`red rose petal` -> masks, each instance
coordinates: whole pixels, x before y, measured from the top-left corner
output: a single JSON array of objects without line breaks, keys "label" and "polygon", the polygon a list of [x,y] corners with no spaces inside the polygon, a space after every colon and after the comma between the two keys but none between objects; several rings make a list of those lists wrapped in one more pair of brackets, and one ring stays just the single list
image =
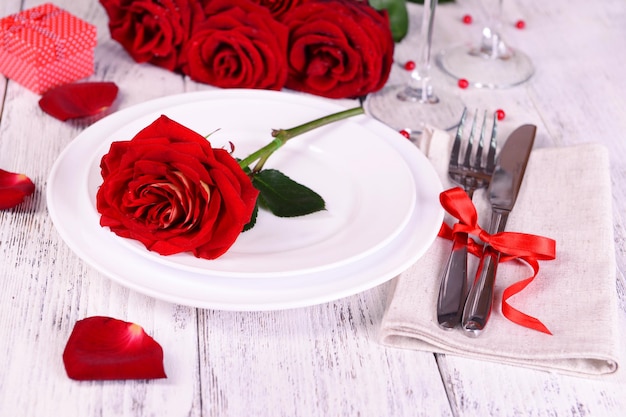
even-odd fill
[{"label": "red rose petal", "polygon": [[47,91],[42,97],[38,103],[43,111],[56,118],[63,121],[70,119],[78,118],[96,115],[110,107],[116,98],[119,90],[116,84],[112,82],[85,82],[81,83],[72,83],[59,86]]},{"label": "red rose petal", "polygon": [[25,197],[33,193],[35,189],[35,185],[33,183],[26,175],[10,172],[0,169],[0,209],[6,209],[11,208],[21,203]]},{"label": "red rose petal", "polygon": [[63,354],[63,360],[67,374],[71,378],[77,380],[113,380],[166,378],[163,366],[163,351],[160,345],[138,325],[108,317],[95,316],[81,320],[76,323],[70,336]]}]

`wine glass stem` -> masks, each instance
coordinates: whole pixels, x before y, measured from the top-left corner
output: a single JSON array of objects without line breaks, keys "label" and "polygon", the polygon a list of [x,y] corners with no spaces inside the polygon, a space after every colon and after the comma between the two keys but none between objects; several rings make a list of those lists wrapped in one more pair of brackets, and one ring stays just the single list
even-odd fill
[{"label": "wine glass stem", "polygon": [[502,39],[500,33],[502,21],[503,0],[496,0],[498,4],[493,6],[489,12],[488,24],[483,28],[479,54],[491,59],[506,59],[512,52],[506,45]]},{"label": "wine glass stem", "polygon": [[416,66],[411,75],[407,88],[398,94],[399,99],[407,101],[418,101],[424,103],[436,103],[438,100],[434,94],[431,82],[430,70],[431,66],[431,53],[433,28],[435,9],[439,0],[424,0],[420,39],[421,41],[418,52]]}]

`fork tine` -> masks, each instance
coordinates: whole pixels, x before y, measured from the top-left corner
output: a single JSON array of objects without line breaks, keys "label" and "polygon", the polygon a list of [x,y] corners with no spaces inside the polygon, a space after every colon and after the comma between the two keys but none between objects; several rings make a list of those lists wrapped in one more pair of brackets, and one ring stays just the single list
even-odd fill
[{"label": "fork tine", "polygon": [[477,111],[475,111],[473,121],[470,129],[470,133],[465,151],[463,167],[468,169],[471,167],[470,163],[473,146],[477,117]]},{"label": "fork tine", "polygon": [[462,131],[464,126],[467,109],[468,108],[464,108],[456,133],[451,153],[449,166],[456,167],[459,165],[459,158],[461,142],[462,135]]},{"label": "fork tine", "polygon": [[481,127],[475,158],[473,168],[477,170],[480,170],[482,166],[483,155],[484,141],[484,135],[486,126],[487,116],[487,111],[485,110]]},{"label": "fork tine", "polygon": [[489,148],[488,154],[487,158],[486,169],[488,173],[492,173],[495,169],[496,150],[497,146],[496,138],[497,132],[497,115],[498,114],[494,113],[492,130]]}]

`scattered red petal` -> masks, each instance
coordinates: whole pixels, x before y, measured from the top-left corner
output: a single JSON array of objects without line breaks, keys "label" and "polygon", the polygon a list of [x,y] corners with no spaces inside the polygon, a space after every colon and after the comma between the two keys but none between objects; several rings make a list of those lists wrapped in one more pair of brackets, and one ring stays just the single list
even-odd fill
[{"label": "scattered red petal", "polygon": [[459,79],[458,81],[458,85],[461,89],[465,89],[468,88],[469,84],[469,82],[465,79]]},{"label": "scattered red petal", "polygon": [[472,15],[466,14],[462,17],[462,22],[465,24],[471,24],[473,21]]},{"label": "scattered red petal", "polygon": [[405,129],[399,131],[399,133],[403,136],[408,139],[410,138],[410,132],[407,130],[403,130]]},{"label": "scattered red petal", "polygon": [[496,114],[497,120],[502,120],[504,119],[506,115],[504,111],[505,110],[499,109],[497,111],[496,109]]},{"label": "scattered red petal", "polygon": [[72,83],[59,86],[47,91],[38,102],[43,111],[56,118],[63,121],[70,119],[92,116],[102,112],[110,107],[115,100],[119,90],[116,84],[112,82],[85,82],[81,83]]},{"label": "scattered red petal", "polygon": [[415,69],[416,65],[414,61],[408,61],[404,64],[404,68],[409,71],[411,71]]},{"label": "scattered red petal", "polygon": [[71,378],[77,380],[113,380],[166,378],[163,366],[163,351],[161,347],[154,339],[147,335],[141,326],[109,317],[95,316],[81,320],[76,323],[70,336],[63,354],[63,360],[67,374]]},{"label": "scattered red petal", "polygon": [[26,175],[10,172],[0,169],[0,210],[11,208],[21,203],[25,197],[32,194],[35,189],[35,185]]},{"label": "scattered red petal", "polygon": [[526,24],[525,25],[525,21],[520,19],[515,23],[515,27],[520,30],[525,28]]}]

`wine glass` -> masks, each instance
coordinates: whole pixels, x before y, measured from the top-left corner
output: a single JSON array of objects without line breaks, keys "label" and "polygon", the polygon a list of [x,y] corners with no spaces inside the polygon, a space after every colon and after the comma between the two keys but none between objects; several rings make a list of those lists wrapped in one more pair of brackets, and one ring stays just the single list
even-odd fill
[{"label": "wine glass", "polygon": [[420,37],[421,43],[419,49],[415,68],[412,71],[409,81],[403,84],[387,86],[377,92],[368,95],[364,104],[367,113],[382,122],[399,131],[405,130],[411,134],[422,132],[426,125],[446,130],[454,128],[458,124],[460,115],[465,107],[460,98],[443,91],[434,91],[431,81],[431,51],[434,16],[438,0],[424,0],[424,4]]},{"label": "wine glass", "polygon": [[437,65],[446,73],[457,79],[464,79],[468,81],[469,85],[480,88],[491,88],[491,89],[512,87],[523,83],[530,79],[534,73],[534,67],[529,57],[522,52],[507,45],[502,38],[500,32],[502,24],[502,10],[503,0],[496,0],[498,5],[491,5],[487,25],[483,28],[481,40],[478,45],[460,45],[441,51],[436,58]]}]

